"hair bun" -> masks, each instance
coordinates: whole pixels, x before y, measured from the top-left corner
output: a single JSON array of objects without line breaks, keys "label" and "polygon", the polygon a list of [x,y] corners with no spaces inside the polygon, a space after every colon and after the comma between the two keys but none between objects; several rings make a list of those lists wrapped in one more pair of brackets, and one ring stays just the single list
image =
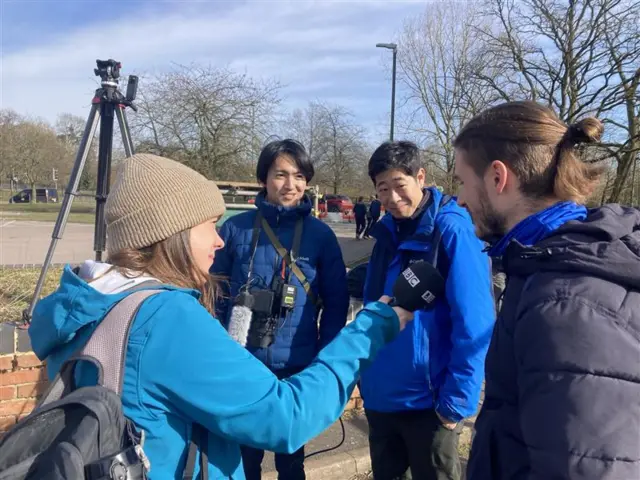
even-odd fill
[{"label": "hair bun", "polygon": [[590,143],[594,143],[599,141],[604,131],[604,127],[601,121],[593,117],[587,117],[569,126],[565,135],[566,140],[574,144]]}]

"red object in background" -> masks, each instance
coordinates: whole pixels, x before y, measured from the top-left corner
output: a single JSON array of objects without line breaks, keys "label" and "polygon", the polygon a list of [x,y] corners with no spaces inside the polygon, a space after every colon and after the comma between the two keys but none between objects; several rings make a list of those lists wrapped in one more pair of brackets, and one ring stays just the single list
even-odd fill
[{"label": "red object in background", "polygon": [[345,195],[326,194],[323,198],[319,199],[318,204],[318,218],[325,218],[328,213],[341,213],[343,220],[351,222],[354,221],[353,207],[354,207],[353,203],[349,197]]},{"label": "red object in background", "polygon": [[352,214],[354,204],[348,196],[342,195],[327,194],[323,198],[319,200],[319,210],[327,212],[339,212],[344,215],[348,215]]}]

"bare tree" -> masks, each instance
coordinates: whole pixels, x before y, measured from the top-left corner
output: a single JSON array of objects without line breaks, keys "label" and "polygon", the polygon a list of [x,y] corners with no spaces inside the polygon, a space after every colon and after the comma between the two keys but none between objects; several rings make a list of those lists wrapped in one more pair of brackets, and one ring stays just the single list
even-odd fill
[{"label": "bare tree", "polygon": [[322,105],[321,119],[324,125],[323,135],[320,139],[324,153],[319,160],[321,177],[333,190],[334,194],[340,193],[341,189],[350,184],[350,179],[357,177],[357,172],[363,171],[365,153],[364,136],[364,130],[353,122],[353,114],[347,110],[338,106]]},{"label": "bare tree", "polygon": [[297,109],[286,119],[284,128],[288,136],[301,142],[306,148],[310,158],[314,164],[319,164],[320,160],[327,154],[327,146],[323,139],[327,137],[326,108],[321,102],[315,101],[311,101],[305,109]]},{"label": "bare tree", "polygon": [[[69,151],[76,153],[80,145],[86,124],[86,120],[79,116],[67,113],[63,113],[58,116],[55,128],[59,140],[65,144]],[[94,138],[83,171],[80,178],[79,187],[80,190],[91,190],[96,188],[97,182],[97,153],[98,139]]]},{"label": "bare tree", "polygon": [[30,186],[33,192],[31,201],[35,201],[35,189],[37,185],[47,186],[53,183],[53,170],[56,169],[63,175],[67,174],[69,168],[71,153],[64,142],[60,141],[53,129],[44,122],[25,119],[11,112],[2,112],[0,126],[3,164],[7,164],[12,178],[18,178],[21,182]]},{"label": "bare tree", "polygon": [[17,177],[17,168],[19,164],[16,153],[16,127],[22,120],[18,113],[12,110],[0,110],[0,178],[4,180],[6,178],[10,180],[11,190],[13,193],[15,181]]},{"label": "bare tree", "polygon": [[611,201],[618,201],[622,199],[622,192],[625,184],[629,182],[630,190],[627,200],[628,204],[640,203],[633,195],[638,192],[637,179],[637,164],[640,158],[640,6],[635,2],[622,2],[616,12],[607,11],[604,21],[607,27],[604,31],[605,48],[608,54],[609,65],[615,73],[613,77],[617,80],[607,91],[606,102],[603,102],[602,114],[608,114],[605,120],[609,127],[617,131],[614,138],[618,140],[604,146],[617,161],[616,176],[609,199]]},{"label": "bare tree", "polygon": [[557,111],[562,119],[569,123],[588,115],[598,116],[607,124],[606,139],[601,146],[604,153],[599,159],[614,157],[617,163],[617,173],[610,190],[609,201],[618,201],[640,145],[638,134],[638,83],[640,79],[640,11],[635,0],[486,0],[482,6],[486,19],[496,19],[492,25],[479,28],[486,51],[485,56],[492,68],[502,72],[501,79],[507,79],[508,89],[497,85],[488,77],[479,77],[489,87],[499,92],[502,98],[509,100],[525,98],[546,103]]},{"label": "bare tree", "polygon": [[499,96],[496,92],[481,85],[473,74],[480,73],[490,76],[479,52],[478,32],[473,23],[476,18],[476,8],[474,3],[448,1],[430,4],[421,16],[407,20],[399,42],[398,56],[400,81],[406,93],[404,109],[407,113],[406,128],[418,136],[427,147],[426,156],[433,161],[433,165],[446,177],[445,189],[452,189],[453,183],[454,157],[452,143],[459,130],[471,117],[489,105]]},{"label": "bare tree", "polygon": [[233,178],[239,169],[255,152],[256,139],[267,137],[279,103],[279,85],[272,82],[259,82],[248,77],[227,70],[193,65],[177,67],[171,71],[145,81],[138,98],[139,113],[132,116],[131,125],[137,137],[142,139],[137,147],[137,151],[148,151],[169,156],[186,163],[210,178]]},{"label": "bare tree", "polygon": [[317,172],[315,181],[319,184],[329,187],[334,194],[343,193],[345,189],[353,190],[353,186],[357,190],[366,174],[366,157],[367,149],[364,129],[355,123],[353,113],[341,106],[315,101],[309,103],[305,110],[299,109],[295,110],[288,119],[285,128],[287,135],[298,140],[305,146]]}]

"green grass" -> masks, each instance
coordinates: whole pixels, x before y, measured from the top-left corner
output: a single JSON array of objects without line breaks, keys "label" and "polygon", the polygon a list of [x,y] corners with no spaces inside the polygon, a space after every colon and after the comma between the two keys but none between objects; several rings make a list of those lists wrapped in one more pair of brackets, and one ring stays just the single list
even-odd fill
[{"label": "green grass", "polygon": [[[36,203],[32,204],[26,203],[23,204],[19,203],[14,204],[8,203],[2,203],[0,206],[0,211],[28,212],[51,213],[51,212],[56,213],[61,209],[61,203]],[[77,203],[73,202],[71,209],[71,212],[76,213],[93,213],[95,210],[95,204]]]},{"label": "green grass", "polygon": [[[4,220],[31,221],[55,222],[58,216],[61,204],[10,204],[0,204],[0,217]],[[69,223],[94,223],[94,217],[93,208],[87,205],[73,205],[68,220]]]},{"label": "green grass", "polygon": [[[9,190],[5,189],[0,189],[0,218],[7,220],[30,221],[55,222],[61,207],[61,202],[63,197],[63,193],[59,192],[60,203],[11,204],[7,202],[13,193]],[[73,202],[68,221],[71,223],[94,223],[95,202],[91,199],[83,197],[78,197]]]},{"label": "green grass", "polygon": [[[28,307],[40,274],[40,268],[9,269],[0,267],[0,323],[19,321],[22,319],[22,311]],[[42,291],[42,296],[45,296],[53,292],[57,288],[62,270],[60,267],[51,267],[48,271]]]},{"label": "green grass", "polygon": [[[61,207],[60,203],[11,204],[0,200],[0,218],[6,220],[29,221],[55,222]],[[68,221],[70,223],[83,223],[94,224],[94,220],[95,204],[86,202],[73,202]],[[225,214],[222,223],[227,219],[235,215],[247,211],[244,209],[234,209],[231,204]]]},{"label": "green grass", "polygon": [[[54,223],[57,219],[58,213],[56,212],[4,212],[0,210],[0,216],[3,220],[34,221]],[[94,214],[83,214],[71,213],[68,218],[68,222],[71,223],[94,224]]]}]

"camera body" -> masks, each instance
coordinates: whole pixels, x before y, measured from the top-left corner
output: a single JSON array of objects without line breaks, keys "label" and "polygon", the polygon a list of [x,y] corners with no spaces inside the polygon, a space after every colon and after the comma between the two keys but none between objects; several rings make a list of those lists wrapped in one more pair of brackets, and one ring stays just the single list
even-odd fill
[{"label": "camera body", "polygon": [[253,348],[267,348],[274,343],[280,319],[284,310],[285,312],[294,308],[297,295],[297,287],[293,285],[285,283],[281,277],[275,276],[269,289],[252,289],[249,294],[252,298],[252,303],[250,307],[252,312],[252,319],[247,340],[247,345]]}]

